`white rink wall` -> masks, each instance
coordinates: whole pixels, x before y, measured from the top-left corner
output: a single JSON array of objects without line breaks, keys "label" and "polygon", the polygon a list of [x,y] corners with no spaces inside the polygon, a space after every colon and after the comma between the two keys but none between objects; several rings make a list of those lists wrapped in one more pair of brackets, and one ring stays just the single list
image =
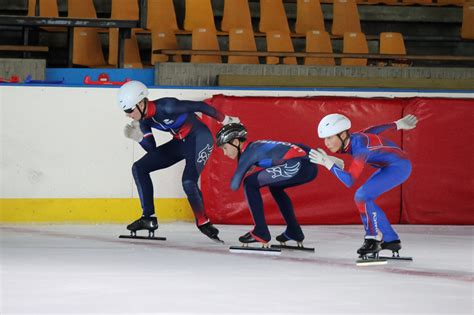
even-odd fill
[{"label": "white rink wall", "polygon": [[[1,189],[0,198],[128,198],[137,196],[130,170],[132,163],[145,153],[139,145],[124,137],[122,132],[123,126],[130,120],[116,107],[116,98],[117,88],[80,87],[14,86],[0,86],[1,127],[0,132],[1,148]],[[474,98],[473,93],[433,93],[366,91],[358,92],[347,90],[328,90],[324,91],[306,90],[233,89],[169,88],[150,88],[150,99],[173,96],[179,99],[202,100],[217,94],[244,96],[304,96],[329,95],[371,97],[404,97],[421,96]],[[181,177],[184,161],[168,169],[153,173],[155,194],[161,198],[185,198],[181,185]],[[156,132],[155,136],[158,144],[168,141],[172,137],[162,132]]]},{"label": "white rink wall", "polygon": [[[146,153],[139,145],[123,136],[123,126],[130,121],[116,105],[117,87],[50,86],[18,85],[0,85],[0,153],[1,180],[0,185],[0,222],[22,222],[117,223],[130,222],[142,213],[131,171],[132,163]],[[150,89],[150,98],[171,97],[192,100],[203,100],[218,94],[241,96],[315,96],[408,97],[420,96],[468,98],[474,98],[474,93],[437,93],[397,92],[374,90],[369,91],[336,89],[328,90],[302,89],[297,90],[283,89],[239,89],[155,87]],[[178,220],[195,221],[181,184],[184,161],[169,168],[152,173],[156,211],[160,221],[173,221]],[[172,138],[169,134],[155,131],[158,146]]]}]

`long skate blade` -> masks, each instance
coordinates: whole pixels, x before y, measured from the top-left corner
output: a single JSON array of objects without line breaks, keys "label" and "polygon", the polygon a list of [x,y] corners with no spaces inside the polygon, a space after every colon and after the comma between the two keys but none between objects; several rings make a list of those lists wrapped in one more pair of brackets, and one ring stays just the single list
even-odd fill
[{"label": "long skate blade", "polygon": [[315,248],[307,247],[296,246],[288,245],[271,245],[271,248],[273,248],[287,250],[295,250],[311,252],[315,252]]},{"label": "long skate blade", "polygon": [[413,258],[411,257],[399,256],[401,257],[391,256],[379,256],[379,258],[389,260],[396,260],[409,261],[413,261]]},{"label": "long skate blade", "polygon": [[218,239],[210,238],[211,240],[219,244],[224,244],[226,243],[222,240],[218,238],[216,238]]},{"label": "long skate blade", "polygon": [[387,264],[387,260],[383,259],[373,259],[370,258],[366,259],[359,259],[356,261],[356,265],[359,266],[370,266],[379,265],[383,265]]},{"label": "long skate blade", "polygon": [[236,246],[231,246],[228,250],[232,253],[242,253],[259,254],[274,255],[278,255],[282,254],[280,249],[272,248],[251,247]]},{"label": "long skate blade", "polygon": [[156,237],[140,236],[122,235],[120,235],[119,238],[134,239],[152,240],[162,241],[166,241],[166,237]]}]

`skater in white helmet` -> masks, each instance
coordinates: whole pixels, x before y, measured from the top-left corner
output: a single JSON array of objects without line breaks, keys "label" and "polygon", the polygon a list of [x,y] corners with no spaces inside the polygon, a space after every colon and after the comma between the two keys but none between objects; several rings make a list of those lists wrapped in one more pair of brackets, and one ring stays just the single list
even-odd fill
[{"label": "skater in white helmet", "polygon": [[[124,133],[126,137],[138,142],[147,152],[142,158],[133,164],[132,171],[140,198],[143,213],[142,217],[127,226],[130,231],[145,230],[153,231],[159,228],[155,212],[152,180],[149,176],[151,172],[169,167],[182,160],[186,161],[184,172],[182,178],[182,185],[194,214],[196,224],[200,231],[213,240],[219,240],[218,235],[219,231],[211,223],[206,214],[201,192],[198,186],[198,179],[214,147],[213,137],[207,126],[201,122],[195,112],[199,112],[215,119],[223,124],[240,121],[235,117],[225,116],[213,107],[201,101],[180,100],[170,97],[153,100],[148,99],[149,92],[147,87],[139,81],[129,81],[120,88],[118,94],[118,107],[133,121],[125,126]],[[168,143],[157,146],[152,132],[152,128],[171,133],[173,137]]]},{"label": "skater in white helmet", "polygon": [[314,163],[324,166],[343,183],[348,187],[352,186],[361,173],[366,164],[378,169],[355,193],[355,201],[365,228],[365,239],[363,245],[357,252],[363,258],[369,255],[377,256],[380,249],[387,249],[397,253],[401,248],[401,243],[398,235],[392,227],[384,212],[375,202],[380,195],[401,184],[409,178],[412,167],[406,153],[393,142],[378,135],[382,132],[388,130],[409,130],[415,128],[418,120],[415,115],[408,115],[392,123],[371,127],[361,132],[351,133],[351,122],[349,118],[341,114],[334,113],[326,116],[320,121],[317,132],[320,139],[324,139],[325,146],[330,152],[348,154],[352,155],[353,161],[349,167],[345,169],[335,164],[329,155],[321,149],[311,150],[310,159]]}]

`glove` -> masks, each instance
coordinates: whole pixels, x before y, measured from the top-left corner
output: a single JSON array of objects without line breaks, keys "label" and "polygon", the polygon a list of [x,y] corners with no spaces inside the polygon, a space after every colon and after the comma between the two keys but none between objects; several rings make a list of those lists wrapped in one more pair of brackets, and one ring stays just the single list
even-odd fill
[{"label": "glove", "polygon": [[141,142],[143,138],[143,133],[140,128],[140,123],[137,121],[133,121],[129,124],[125,125],[124,129],[124,133],[125,137],[129,138],[138,142]]},{"label": "glove", "polygon": [[410,114],[403,117],[403,118],[396,121],[395,120],[396,127],[397,125],[397,130],[409,130],[415,128],[418,121],[417,117],[414,115]]},{"label": "glove", "polygon": [[313,149],[312,149],[309,154],[310,160],[312,163],[321,165],[325,167],[329,170],[336,164],[339,168],[343,169],[344,167],[344,161],[338,158],[332,156],[328,156],[325,151],[319,148],[315,150]]},{"label": "glove", "polygon": [[226,125],[232,123],[240,123],[240,119],[237,117],[227,116],[227,114],[222,122],[223,125]]},{"label": "glove", "polygon": [[[345,165],[343,160],[333,156],[328,156],[326,155],[328,159],[332,160],[336,166],[340,168],[342,170],[343,170]],[[324,154],[326,153],[323,150]],[[322,151],[321,148],[320,150]]]}]

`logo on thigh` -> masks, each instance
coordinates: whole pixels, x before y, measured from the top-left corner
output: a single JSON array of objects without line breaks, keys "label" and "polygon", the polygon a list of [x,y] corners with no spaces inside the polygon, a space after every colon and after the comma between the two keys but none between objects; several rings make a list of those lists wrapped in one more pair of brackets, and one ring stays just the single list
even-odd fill
[{"label": "logo on thigh", "polygon": [[271,178],[275,178],[282,177],[289,178],[294,176],[300,170],[301,166],[300,162],[299,162],[294,165],[289,166],[287,162],[283,165],[272,167],[265,169],[267,173],[271,174]]},{"label": "logo on thigh", "polygon": [[213,146],[208,144],[198,153],[197,163],[201,163],[205,164],[210,156],[211,153],[213,149]]}]

